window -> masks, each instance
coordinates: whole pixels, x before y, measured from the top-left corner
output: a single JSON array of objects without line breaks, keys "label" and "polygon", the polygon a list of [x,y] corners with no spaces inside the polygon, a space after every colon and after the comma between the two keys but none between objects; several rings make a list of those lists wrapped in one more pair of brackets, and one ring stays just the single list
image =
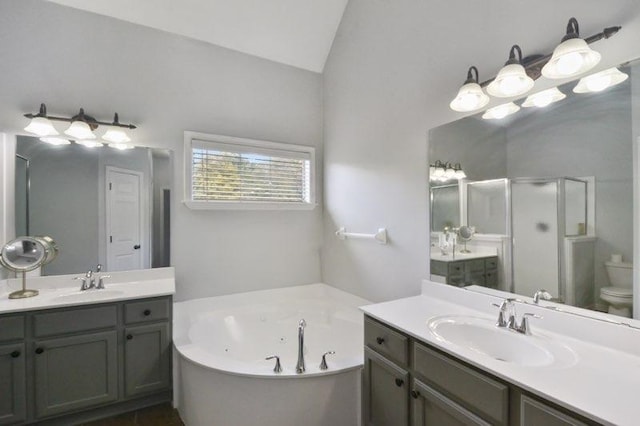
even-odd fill
[{"label": "window", "polygon": [[185,185],[186,203],[190,208],[201,209],[311,209],[315,206],[315,151],[313,147],[286,144],[191,132],[185,132]]}]

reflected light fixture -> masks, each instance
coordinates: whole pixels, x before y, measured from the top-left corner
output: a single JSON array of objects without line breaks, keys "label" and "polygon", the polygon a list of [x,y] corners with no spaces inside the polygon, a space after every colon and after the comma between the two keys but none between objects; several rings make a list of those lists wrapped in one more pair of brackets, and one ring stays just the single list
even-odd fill
[{"label": "reflected light fixture", "polygon": [[519,106],[512,102],[510,102],[488,109],[482,116],[483,119],[501,119],[516,112],[520,110]]},{"label": "reflected light fixture", "polygon": [[513,45],[510,51],[509,58],[504,67],[499,72],[493,81],[487,87],[487,92],[491,95],[497,97],[512,97],[521,95],[528,92],[534,86],[534,80],[528,76],[522,62],[522,53],[521,48],[517,45]]},{"label": "reflected light fixture", "polygon": [[615,66],[614,68],[607,69],[582,78],[573,90],[576,93],[586,93],[599,92],[623,82],[628,79],[628,75],[618,70]]},{"label": "reflected light fixture", "polygon": [[444,163],[438,159],[434,164],[431,164],[429,168],[430,174],[430,180],[433,181],[445,182],[454,179],[462,179],[466,178],[466,174],[462,169],[460,162],[453,165],[449,162]]},{"label": "reflected light fixture", "polygon": [[572,77],[588,71],[597,65],[601,58],[600,54],[590,48],[585,40],[579,37],[579,28],[578,21],[573,17],[568,21],[566,34],[562,39],[561,43],[554,49],[552,56],[542,69],[542,75],[551,79],[559,79]]},{"label": "reflected light fixture", "polygon": [[83,140],[76,140],[75,142],[80,145],[84,146],[88,148],[94,148],[101,147],[103,144],[100,142],[93,139],[85,139]]},{"label": "reflected light fixture", "polygon": [[[467,78],[454,100],[450,104],[450,108],[455,111],[462,112],[467,112],[476,110],[481,108],[488,104],[489,98],[483,91],[479,83],[479,77],[477,68],[475,66],[471,66],[468,71]],[[473,75],[475,71],[475,76]]]},{"label": "reflected light fixture", "polygon": [[566,98],[566,95],[560,91],[557,87],[555,87],[533,94],[527,97],[526,100],[522,103],[522,107],[535,107],[542,108]]},{"label": "reflected light fixture", "polygon": [[51,136],[49,137],[39,137],[40,141],[53,145],[69,145],[71,142],[67,139],[60,137]]},{"label": "reflected light fixture", "polygon": [[44,103],[41,103],[39,113],[30,117],[31,119],[30,123],[23,129],[28,132],[29,132],[41,137],[50,136],[55,136],[59,134],[49,119],[47,118],[46,107]]}]

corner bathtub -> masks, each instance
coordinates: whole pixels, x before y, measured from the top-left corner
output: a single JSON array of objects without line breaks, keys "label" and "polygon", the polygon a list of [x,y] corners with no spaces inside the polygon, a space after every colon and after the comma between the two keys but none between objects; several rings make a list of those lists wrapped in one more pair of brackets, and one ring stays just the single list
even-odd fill
[{"label": "corner bathtub", "polygon": [[[363,360],[363,315],[357,308],[371,302],[323,284],[309,285],[199,299],[174,304],[174,343],[175,349],[174,380],[175,404],[187,426],[298,426],[352,426],[360,424],[360,383]],[[304,350],[306,373],[295,373],[298,347],[297,329],[300,318],[306,321]],[[264,359],[272,355],[281,356],[282,373],[273,373],[274,361]],[[328,370],[319,370],[322,353],[335,350],[336,354],[327,356]]]}]

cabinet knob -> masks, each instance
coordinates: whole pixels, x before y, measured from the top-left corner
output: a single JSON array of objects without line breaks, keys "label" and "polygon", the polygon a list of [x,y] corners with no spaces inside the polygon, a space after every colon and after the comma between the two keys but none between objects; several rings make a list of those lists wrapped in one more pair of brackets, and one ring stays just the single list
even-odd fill
[{"label": "cabinet knob", "polygon": [[412,390],[411,392],[411,396],[415,399],[416,399],[420,396],[420,392],[416,391],[417,390]]},{"label": "cabinet knob", "polygon": [[42,354],[44,352],[44,348],[40,347],[38,347],[37,349],[36,347],[35,353],[38,354]]},{"label": "cabinet knob", "polygon": [[145,316],[149,316],[151,314],[151,310],[149,309],[147,309],[143,311],[143,315]]},{"label": "cabinet knob", "polygon": [[384,343],[385,339],[381,337],[377,337],[376,340],[377,343],[381,345],[382,344]]},{"label": "cabinet knob", "polygon": [[127,336],[126,334],[126,338],[127,340],[131,340],[133,339],[133,335],[129,334]]},{"label": "cabinet knob", "polygon": [[404,383],[405,382],[401,379],[397,378],[395,380],[395,384],[399,387],[401,387]]},{"label": "cabinet knob", "polygon": [[16,350],[17,351],[14,351],[10,354],[12,358],[16,358],[20,356],[20,351]]}]

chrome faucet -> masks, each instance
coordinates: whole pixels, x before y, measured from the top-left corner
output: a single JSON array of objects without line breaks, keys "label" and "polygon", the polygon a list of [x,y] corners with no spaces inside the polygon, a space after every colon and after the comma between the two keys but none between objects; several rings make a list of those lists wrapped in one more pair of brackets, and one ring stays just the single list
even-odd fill
[{"label": "chrome faucet", "polygon": [[[74,278],[82,281],[80,291],[85,291],[93,288],[98,289],[104,289],[104,279],[112,277],[109,275],[95,276],[93,270],[88,270],[84,277],[80,277]],[[98,264],[96,269],[96,273],[101,272],[102,268],[102,264]],[[98,281],[96,284],[96,280]]]},{"label": "chrome faucet", "polygon": [[498,318],[496,323],[496,327],[505,328],[526,335],[531,335],[531,331],[528,320],[531,317],[538,319],[542,319],[541,316],[531,313],[525,313],[523,314],[520,322],[517,321],[515,306],[517,299],[509,298],[503,301],[500,305],[494,304],[492,305],[500,308]]},{"label": "chrome faucet", "polygon": [[547,291],[543,289],[540,289],[534,293],[533,300],[534,304],[539,304],[540,299],[547,300],[551,300],[552,298],[551,294]]},{"label": "chrome faucet", "polygon": [[306,322],[304,319],[300,319],[298,327],[298,358],[296,368],[296,373],[300,374],[305,372],[305,368],[304,355],[303,351],[304,349],[304,330],[306,326]]}]

